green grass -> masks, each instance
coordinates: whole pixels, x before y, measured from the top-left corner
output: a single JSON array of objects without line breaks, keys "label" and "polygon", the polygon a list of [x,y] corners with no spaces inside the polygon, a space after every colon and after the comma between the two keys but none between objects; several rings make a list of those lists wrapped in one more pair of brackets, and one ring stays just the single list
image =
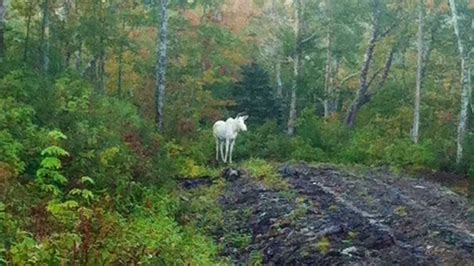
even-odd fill
[{"label": "green grass", "polygon": [[242,163],[241,167],[245,169],[251,177],[258,181],[262,182],[266,187],[273,189],[285,190],[289,189],[287,181],[283,180],[281,176],[278,172],[275,166],[262,159],[252,158]]}]

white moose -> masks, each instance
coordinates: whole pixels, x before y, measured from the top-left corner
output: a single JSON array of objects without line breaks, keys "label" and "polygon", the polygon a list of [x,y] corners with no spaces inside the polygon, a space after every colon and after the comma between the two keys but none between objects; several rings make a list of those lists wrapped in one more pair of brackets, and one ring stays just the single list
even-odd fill
[{"label": "white moose", "polygon": [[[221,120],[214,123],[213,128],[213,133],[216,140],[216,160],[219,161],[219,149],[220,147],[221,158],[225,164],[229,155],[229,163],[232,163],[232,155],[233,149],[235,142],[237,136],[240,131],[247,131],[247,126],[245,125],[245,121],[248,117],[248,115],[243,116],[239,113],[235,118],[228,118],[225,122]],[[225,143],[225,155],[224,153],[223,148]]]}]

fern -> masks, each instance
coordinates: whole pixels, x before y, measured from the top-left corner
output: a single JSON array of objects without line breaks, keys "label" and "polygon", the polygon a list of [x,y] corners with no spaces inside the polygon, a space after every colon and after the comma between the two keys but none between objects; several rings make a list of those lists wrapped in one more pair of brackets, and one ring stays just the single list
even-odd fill
[{"label": "fern", "polygon": [[[66,184],[68,180],[60,171],[62,168],[60,157],[69,156],[69,153],[62,148],[56,145],[52,145],[42,150],[41,155],[45,156],[42,160],[39,168],[36,173],[37,178],[36,181],[40,186],[43,191],[53,194],[55,196],[61,195],[61,189],[57,186]],[[59,131],[55,130],[48,133],[49,138],[50,137],[52,142],[55,142],[61,139],[66,139],[66,136]]]},{"label": "fern", "polygon": [[41,155],[46,156],[44,155],[51,156],[69,156],[69,153],[60,147],[53,145],[48,147],[41,152]]}]

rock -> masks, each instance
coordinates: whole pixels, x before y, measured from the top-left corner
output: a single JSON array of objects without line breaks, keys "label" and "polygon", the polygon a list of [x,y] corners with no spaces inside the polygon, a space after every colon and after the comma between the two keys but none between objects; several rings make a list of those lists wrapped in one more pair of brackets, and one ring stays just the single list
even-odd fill
[{"label": "rock", "polygon": [[240,171],[236,169],[228,168],[224,171],[224,178],[228,181],[232,182],[240,178]]},{"label": "rock", "polygon": [[351,246],[351,247],[343,249],[341,252],[341,254],[351,257],[353,253],[357,252],[357,248],[353,246]]},{"label": "rock", "polygon": [[424,186],[419,185],[415,185],[414,188],[422,189],[426,189],[426,187]]},{"label": "rock", "polygon": [[191,189],[202,186],[209,186],[213,184],[213,180],[209,177],[205,177],[203,178],[186,180],[182,182],[181,181],[181,186],[186,189]]},{"label": "rock", "polygon": [[297,178],[299,177],[299,173],[298,172],[294,167],[291,167],[287,165],[285,166],[284,166],[280,169],[280,173],[282,173],[283,177],[288,177]]}]

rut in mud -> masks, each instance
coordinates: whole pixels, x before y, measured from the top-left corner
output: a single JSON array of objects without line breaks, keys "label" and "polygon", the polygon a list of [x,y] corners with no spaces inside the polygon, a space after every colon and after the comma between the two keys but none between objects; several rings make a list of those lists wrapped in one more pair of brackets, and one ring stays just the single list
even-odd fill
[{"label": "rut in mud", "polygon": [[308,264],[312,265],[343,264],[366,264],[433,265],[446,264],[469,265],[474,263],[474,218],[466,199],[437,184],[427,181],[403,178],[383,173],[369,174],[362,177],[330,167],[310,167],[302,165],[282,167],[280,171],[282,176],[290,185],[288,189],[269,189],[260,182],[242,172],[227,171],[226,189],[220,202],[225,214],[225,225],[217,239],[226,245],[223,255],[231,257],[238,264],[259,260],[267,264]]}]

